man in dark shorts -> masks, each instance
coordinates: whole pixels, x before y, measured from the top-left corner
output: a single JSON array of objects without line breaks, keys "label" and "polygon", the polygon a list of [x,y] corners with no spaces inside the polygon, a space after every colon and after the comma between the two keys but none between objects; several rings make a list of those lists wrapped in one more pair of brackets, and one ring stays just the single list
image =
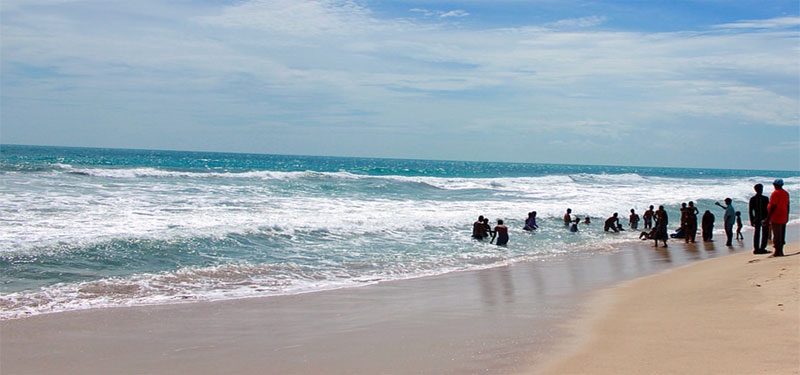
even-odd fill
[{"label": "man in dark shorts", "polygon": [[727,239],[726,246],[732,247],[733,230],[733,226],[735,223],[735,210],[732,204],[732,198],[726,198],[724,206],[718,202],[715,202],[716,205],[724,209],[725,211],[723,218],[724,227]]},{"label": "man in dark shorts", "polygon": [[766,221],[772,224],[773,242],[775,250],[772,256],[784,256],[783,249],[785,242],[785,238],[786,224],[788,221],[790,205],[790,199],[788,193],[783,188],[784,183],[782,179],[776,179],[773,183],[775,190],[771,195],[769,199],[768,210]]},{"label": "man in dark shorts", "polygon": [[753,243],[754,243],[753,254],[766,254],[770,253],[766,249],[769,236],[769,228],[765,225],[765,221],[768,212],[769,198],[763,195],[763,184],[757,184],[753,187],[756,193],[749,201],[749,211],[750,225],[754,227]]},{"label": "man in dark shorts", "polygon": [[655,219],[656,221],[655,226],[656,232],[654,238],[655,243],[655,247],[658,247],[658,241],[662,240],[666,249],[667,245],[667,241],[669,237],[667,228],[668,222],[668,216],[662,204],[654,214]]},{"label": "man in dark shorts", "polygon": [[647,229],[652,228],[652,222],[654,215],[654,206],[650,205],[648,210],[643,214],[644,225],[644,229]]},{"label": "man in dark shorts", "polygon": [[502,223],[504,223],[502,219],[498,219],[497,222],[498,223],[495,227],[492,238],[490,241],[490,243],[494,241],[496,236],[497,241],[496,244],[503,246],[507,244],[509,239],[508,232],[508,228]]}]

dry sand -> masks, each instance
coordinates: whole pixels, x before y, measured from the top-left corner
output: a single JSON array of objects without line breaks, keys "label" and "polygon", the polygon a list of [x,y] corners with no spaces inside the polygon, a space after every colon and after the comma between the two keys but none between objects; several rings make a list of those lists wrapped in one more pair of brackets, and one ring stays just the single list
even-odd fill
[{"label": "dry sand", "polygon": [[556,374],[800,374],[800,251],[800,244],[794,243],[785,248],[786,257],[780,258],[741,253],[689,265],[660,274],[632,281],[602,293],[592,320],[591,337],[572,354],[558,360],[538,373]]}]

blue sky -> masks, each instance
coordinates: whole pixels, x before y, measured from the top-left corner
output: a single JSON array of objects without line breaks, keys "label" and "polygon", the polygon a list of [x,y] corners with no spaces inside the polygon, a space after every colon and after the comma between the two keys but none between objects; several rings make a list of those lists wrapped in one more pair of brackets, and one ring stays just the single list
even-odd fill
[{"label": "blue sky", "polygon": [[323,155],[589,164],[800,170],[800,6],[797,1],[554,1],[374,1],[250,0],[224,1],[4,0],[1,4],[0,143]]}]

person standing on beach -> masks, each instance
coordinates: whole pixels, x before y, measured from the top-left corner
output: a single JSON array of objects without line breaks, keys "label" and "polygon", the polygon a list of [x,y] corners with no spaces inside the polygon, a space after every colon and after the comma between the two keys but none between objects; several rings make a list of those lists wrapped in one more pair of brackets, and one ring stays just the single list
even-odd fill
[{"label": "person standing on beach", "polygon": [[643,214],[644,225],[644,229],[647,229],[652,228],[652,222],[654,215],[654,206],[650,205],[648,210]]},{"label": "person standing on beach", "polygon": [[667,227],[668,223],[668,217],[667,213],[664,209],[662,204],[654,214],[655,220],[656,232],[654,238],[655,243],[655,247],[658,247],[658,240],[662,240],[665,248],[667,247],[668,233]]},{"label": "person standing on beach", "polygon": [[686,231],[686,220],[688,212],[687,204],[685,202],[681,204],[680,213],[681,211],[680,223],[680,227],[681,231],[679,231],[685,235]]},{"label": "person standing on beach", "polygon": [[687,208],[686,212],[685,235],[685,239],[686,243],[695,243],[697,228],[697,214],[699,213],[698,209],[694,206],[694,202],[690,201]]},{"label": "person standing on beach", "polygon": [[702,218],[702,233],[704,242],[708,242],[712,241],[713,235],[713,229],[715,217],[710,211],[711,210],[706,210]]},{"label": "person standing on beach", "polygon": [[630,209],[631,214],[629,217],[629,222],[631,229],[636,230],[638,229],[638,223],[640,219],[639,215],[635,213],[635,209]]},{"label": "person standing on beach", "polygon": [[753,253],[756,254],[766,254],[770,252],[766,250],[769,235],[769,228],[765,221],[767,216],[768,210],[769,198],[763,195],[763,184],[757,184],[753,187],[756,193],[749,201],[749,211],[750,225],[754,227],[753,244],[754,244]]},{"label": "person standing on beach", "polygon": [[736,239],[737,241],[744,240],[744,236],[741,232],[741,230],[743,226],[741,219],[741,213],[740,211],[736,211],[735,216],[736,214],[736,223],[737,227],[736,232]]},{"label": "person standing on beach", "polygon": [[726,246],[732,246],[733,230],[733,226],[735,222],[735,210],[732,205],[732,198],[725,198],[725,206],[721,205],[719,202],[715,202],[716,205],[726,210],[723,217],[724,227],[727,239]]},{"label": "person standing on beach", "polygon": [[788,193],[783,188],[784,183],[782,179],[776,179],[773,183],[775,190],[769,198],[768,211],[766,218],[766,223],[771,223],[773,235],[773,243],[775,250],[772,256],[784,256],[783,249],[785,242],[785,238],[786,224],[788,221],[790,205],[790,199]]},{"label": "person standing on beach", "polygon": [[572,210],[569,208],[568,208],[564,216],[564,225],[568,227],[571,223],[572,222],[570,214],[571,214]]},{"label": "person standing on beach", "polygon": [[504,221],[502,219],[498,219],[490,243],[492,243],[496,237],[497,241],[496,244],[502,246],[507,245],[509,238],[508,233],[508,229],[504,224],[503,226]]}]

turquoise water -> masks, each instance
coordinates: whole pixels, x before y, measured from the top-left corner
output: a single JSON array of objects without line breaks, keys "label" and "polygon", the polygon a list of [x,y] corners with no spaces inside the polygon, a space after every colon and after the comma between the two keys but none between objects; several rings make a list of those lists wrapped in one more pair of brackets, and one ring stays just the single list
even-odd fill
[{"label": "turquoise water", "polygon": [[[377,282],[495,266],[524,261],[583,256],[614,250],[614,244],[636,240],[638,232],[603,234],[602,221],[616,211],[624,218],[632,207],[640,213],[650,204],[666,206],[674,223],[680,202],[694,200],[702,211],[709,209],[721,220],[722,211],[712,204],[731,196],[737,209],[744,211],[754,183],[764,183],[769,195],[773,178],[784,178],[794,206],[800,189],[800,173],[794,172],[408,160],[23,146],[1,145],[0,158],[0,317],[7,319],[34,314],[87,308],[276,295],[363,285]],[[494,221],[502,217],[511,229],[509,246],[501,247],[470,239],[471,223],[482,213]],[[591,216],[595,224],[582,226],[578,234],[566,231],[560,220],[568,206],[579,217]],[[522,231],[523,220],[532,209],[538,211],[540,229],[533,233]]]}]

